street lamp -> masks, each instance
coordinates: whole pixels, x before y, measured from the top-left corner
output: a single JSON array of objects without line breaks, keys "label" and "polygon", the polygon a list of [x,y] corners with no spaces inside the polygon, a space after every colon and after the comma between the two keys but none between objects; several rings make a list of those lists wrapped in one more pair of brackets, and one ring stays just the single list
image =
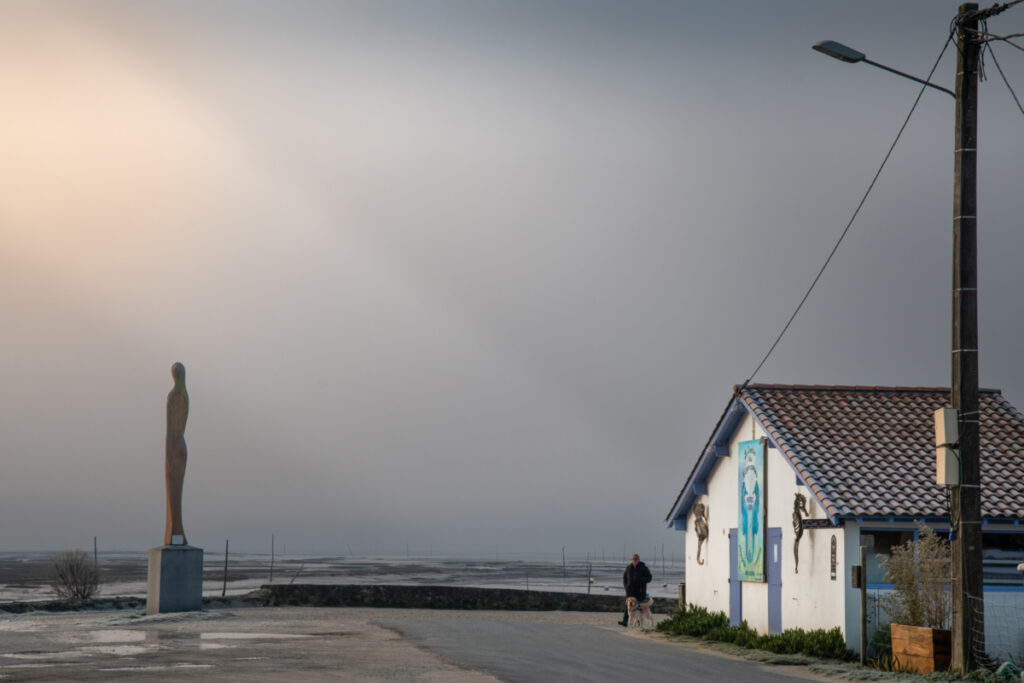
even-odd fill
[{"label": "street lamp", "polygon": [[852,63],[863,62],[941,91],[955,98],[955,93],[950,90],[903,72],[873,61],[866,58],[865,54],[835,41],[828,40],[812,45],[813,49],[843,62]]},{"label": "street lamp", "polygon": [[951,611],[952,641],[951,668],[966,674],[975,667],[984,651],[984,610],[982,556],[980,480],[977,309],[977,218],[976,195],[977,133],[977,90],[981,43],[978,38],[979,11],[976,2],[960,5],[957,19],[958,51],[955,93],[923,80],[866,59],[864,54],[833,41],[824,41],[813,46],[815,50],[851,64],[862,61],[952,95],[956,101],[954,155],[952,363],[951,405],[958,413],[960,469],[959,483],[950,489],[951,537]]}]

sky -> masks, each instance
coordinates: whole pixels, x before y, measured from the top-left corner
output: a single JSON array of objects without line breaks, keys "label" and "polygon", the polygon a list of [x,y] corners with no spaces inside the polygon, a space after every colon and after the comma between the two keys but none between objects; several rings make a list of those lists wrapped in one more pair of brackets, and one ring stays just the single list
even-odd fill
[{"label": "sky", "polygon": [[[917,84],[864,64],[844,64],[810,50],[820,39],[838,40],[885,64],[924,77],[940,55],[957,5],[951,2],[687,2],[550,0],[43,2],[0,3],[0,142],[0,550],[102,549],[145,550],[163,539],[165,404],[174,361],[185,364],[191,404],[182,517],[191,545],[268,553],[272,534],[280,553],[559,555],[683,554],[682,537],[663,521],[732,392],[758,365],[836,242],[918,94]],[[796,384],[949,386],[954,100],[941,92],[927,91],[860,215],[808,302],[754,381]],[[1022,292],[1024,117],[989,57],[979,96],[979,272],[980,380],[1024,408]],[[1024,97],[1024,52],[998,41],[993,52],[1015,92]],[[1024,33],[1024,5],[989,20],[993,34]],[[935,70],[935,82],[953,88],[956,52],[950,46]]]}]

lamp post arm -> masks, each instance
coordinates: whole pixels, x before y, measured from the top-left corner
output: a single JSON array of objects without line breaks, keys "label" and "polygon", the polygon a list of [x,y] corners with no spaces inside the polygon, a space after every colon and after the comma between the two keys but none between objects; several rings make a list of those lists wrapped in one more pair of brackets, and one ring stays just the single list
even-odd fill
[{"label": "lamp post arm", "polygon": [[946,93],[956,99],[955,93],[950,90],[906,73],[871,60],[864,58],[862,61],[879,68],[904,77],[927,86]]}]

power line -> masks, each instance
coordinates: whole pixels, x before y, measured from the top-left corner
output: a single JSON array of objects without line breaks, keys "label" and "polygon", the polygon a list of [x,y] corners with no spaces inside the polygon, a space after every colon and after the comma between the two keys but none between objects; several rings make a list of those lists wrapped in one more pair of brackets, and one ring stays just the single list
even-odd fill
[{"label": "power line", "polygon": [[1021,102],[1014,90],[1010,84],[992,50],[991,45],[987,45],[988,53],[996,67],[1003,81],[1007,87],[1022,114],[1024,114],[1024,106],[1022,106]]},{"label": "power line", "polygon": [[980,21],[1001,13],[1006,10],[1024,1],[1024,0],[1012,0],[1009,2],[1001,4],[996,3],[991,7],[987,9],[982,9],[966,12],[962,15],[964,19],[975,18]]},{"label": "power line", "polygon": [[[751,374],[737,390],[737,393],[749,385],[773,352],[787,331],[826,269],[859,213],[901,137],[927,86],[923,84],[912,106],[880,165],[843,231],[828,256],[792,314],[768,351]],[[929,82],[954,35],[952,31],[947,38],[925,81]],[[1011,4],[1015,4],[1024,0],[1015,0]]]},{"label": "power line", "polygon": [[1019,50],[1024,51],[1024,46],[1019,45],[1010,40],[1010,38],[1024,37],[1024,33],[1010,34],[1002,36],[985,32],[979,32],[978,36],[985,36],[978,41],[981,43],[990,43],[996,41],[1002,41]]}]

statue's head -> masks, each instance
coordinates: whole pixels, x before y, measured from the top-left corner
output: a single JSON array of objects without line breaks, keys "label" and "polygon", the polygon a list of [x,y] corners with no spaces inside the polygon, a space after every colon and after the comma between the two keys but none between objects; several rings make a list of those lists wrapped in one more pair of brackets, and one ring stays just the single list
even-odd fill
[{"label": "statue's head", "polygon": [[185,368],[183,364],[178,361],[171,366],[171,373],[176,385],[179,385],[185,381]]}]

